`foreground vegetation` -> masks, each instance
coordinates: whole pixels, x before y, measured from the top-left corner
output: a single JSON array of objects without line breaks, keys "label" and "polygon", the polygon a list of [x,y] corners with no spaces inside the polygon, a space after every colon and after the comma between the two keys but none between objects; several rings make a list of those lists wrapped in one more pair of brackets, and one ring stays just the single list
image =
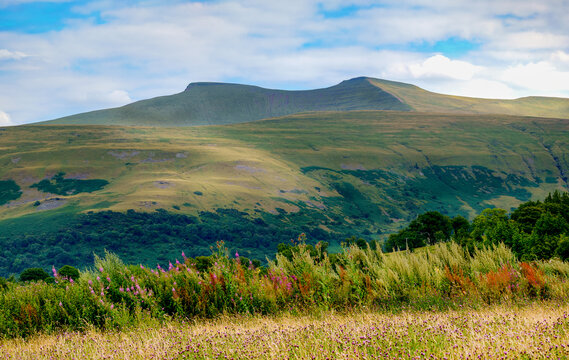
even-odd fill
[{"label": "foreground vegetation", "polygon": [[212,318],[225,314],[251,314],[310,313],[322,311],[370,308],[377,309],[396,309],[406,305],[416,310],[508,302],[524,302],[530,299],[564,300],[569,294],[569,264],[556,259],[529,263],[517,261],[515,255],[504,244],[475,251],[472,256],[456,243],[440,243],[422,251],[385,254],[378,248],[349,246],[341,253],[328,256],[321,246],[311,247],[301,242],[297,245],[286,248],[266,267],[258,267],[236,254],[229,257],[221,243],[211,258],[188,258],[164,268],[150,269],[140,265],[125,266],[116,256],[109,254],[95,261],[96,269],[84,272],[75,280],[56,273],[54,282],[4,283],[0,292],[0,333],[4,337],[25,337],[42,332],[79,331],[91,328],[104,329],[123,329],[153,320]]},{"label": "foreground vegetation", "polygon": [[366,311],[347,313],[324,312],[314,316],[225,317],[197,322],[147,322],[129,330],[118,332],[102,332],[92,329],[82,333],[74,332],[48,336],[44,335],[27,340],[0,341],[0,359],[217,359],[398,359],[402,358],[415,359],[520,359],[569,358],[569,305],[550,302],[536,302],[519,307],[508,305],[491,306],[475,309],[468,307],[444,312],[434,311],[420,312],[404,310],[395,314],[378,313]]}]

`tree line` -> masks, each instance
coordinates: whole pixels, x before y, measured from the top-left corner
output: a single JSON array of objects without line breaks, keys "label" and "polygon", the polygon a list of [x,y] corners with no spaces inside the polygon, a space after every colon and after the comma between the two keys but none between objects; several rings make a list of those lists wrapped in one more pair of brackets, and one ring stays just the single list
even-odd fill
[{"label": "tree line", "polygon": [[452,240],[465,247],[471,252],[477,249],[503,243],[512,249],[519,259],[526,260],[549,259],[556,256],[564,260],[569,258],[569,193],[556,191],[551,193],[542,201],[526,201],[510,213],[503,209],[497,208],[489,208],[484,210],[470,222],[462,216],[450,217],[435,211],[431,211],[421,214],[405,228],[394,234],[390,235],[384,245],[384,251],[413,249]]}]

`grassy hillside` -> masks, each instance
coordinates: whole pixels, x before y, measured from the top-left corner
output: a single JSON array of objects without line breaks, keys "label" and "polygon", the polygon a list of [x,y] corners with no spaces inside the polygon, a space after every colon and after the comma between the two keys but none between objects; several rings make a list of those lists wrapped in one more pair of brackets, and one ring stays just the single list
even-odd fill
[{"label": "grassy hillside", "polygon": [[[0,237],[3,244],[17,237],[59,231],[80,212],[105,210],[152,212],[160,208],[176,214],[200,215],[200,211],[214,211],[219,208],[234,209],[247,213],[250,222],[258,218],[277,228],[292,228],[307,232],[311,229],[333,234],[332,243],[337,243],[348,232],[368,238],[379,238],[404,226],[418,214],[430,210],[438,210],[451,215],[471,216],[485,208],[495,206],[509,209],[531,198],[541,198],[556,189],[566,189],[569,170],[569,122],[565,120],[497,115],[438,115],[414,112],[376,111],[350,111],[301,114],[261,121],[225,126],[171,128],[88,126],[22,126],[0,130],[0,185],[5,187],[5,203],[0,206]],[[268,243],[251,251],[274,249],[282,239],[266,235]],[[151,244],[137,244],[137,249],[153,254]],[[9,259],[17,255],[5,248],[0,256]],[[227,231],[211,235],[211,239],[227,238]],[[35,239],[29,238],[26,248],[33,251]],[[21,256],[18,267],[25,267],[27,259]],[[193,246],[190,238],[182,246]],[[228,244],[238,249],[239,242]],[[209,245],[199,244],[204,250]]]},{"label": "grassy hillside", "polygon": [[254,86],[222,83],[191,83],[183,93],[141,101],[118,108],[102,110],[79,114],[45,122],[43,124],[78,124],[144,126],[181,126],[214,125],[239,123],[306,112],[326,111],[379,110],[416,111],[423,112],[473,114],[501,114],[559,118],[569,119],[569,99],[538,97],[531,97],[512,100],[491,100],[444,95],[426,91],[413,85],[364,77],[350,79],[329,88],[303,91],[290,91],[266,89]]},{"label": "grassy hillside", "polygon": [[416,111],[426,112],[447,113],[476,114],[501,114],[516,115],[559,118],[569,119],[569,99],[563,98],[541,97],[526,97],[512,100],[486,99],[446,95],[430,92],[413,85],[391,81],[369,78],[370,83],[393,95]]},{"label": "grassy hillside", "polygon": [[386,110],[410,110],[409,106],[400,102],[397,98],[372,85],[364,78],[356,78],[325,89],[302,91],[290,91],[266,89],[254,86],[219,83],[191,83],[185,91],[179,94],[140,101],[120,108],[97,111],[67,117],[47,122],[51,124],[91,124],[147,126],[187,126],[238,123],[310,111]]}]

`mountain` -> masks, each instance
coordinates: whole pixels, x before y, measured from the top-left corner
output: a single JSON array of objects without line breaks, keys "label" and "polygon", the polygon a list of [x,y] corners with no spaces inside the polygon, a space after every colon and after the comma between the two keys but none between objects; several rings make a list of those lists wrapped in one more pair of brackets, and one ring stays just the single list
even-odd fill
[{"label": "mountain", "polygon": [[217,83],[191,83],[183,93],[136,102],[119,108],[91,112],[63,118],[47,122],[49,124],[90,124],[156,126],[189,126],[239,123],[304,112],[323,111],[378,110],[410,110],[410,107],[392,95],[371,84],[366,78],[355,78],[325,89],[298,91],[272,90],[248,85]]},{"label": "mountain", "polygon": [[191,83],[183,93],[140,101],[118,108],[95,111],[66,117],[45,122],[42,124],[74,124],[140,126],[182,126],[215,125],[239,123],[306,112],[325,111],[384,110],[474,114],[501,114],[561,118],[569,118],[569,99],[538,97],[531,97],[514,100],[492,100],[452,96],[433,93],[412,85],[396,82],[365,77],[360,77],[344,81],[337,85],[323,89],[300,91],[273,90],[249,85],[218,83]]},{"label": "mountain", "polygon": [[[70,126],[52,123],[0,128],[0,277],[33,266],[52,267],[67,264],[83,267],[92,263],[93,253],[115,252],[127,262],[150,264],[176,259],[183,249],[188,256],[207,255],[215,241],[224,240],[230,249],[248,257],[261,259],[274,253],[278,243],[287,242],[306,232],[309,241],[326,240],[334,250],[349,235],[378,240],[405,226],[419,214],[431,210],[471,218],[486,207],[500,207],[509,210],[530,199],[541,199],[554,190],[568,190],[569,162],[569,122],[564,99],[528,98],[516,100],[483,100],[434,94],[411,85],[368,78],[356,78],[327,89],[293,92],[230,84],[191,84],[184,93],[143,101],[123,107],[69,117]],[[181,126],[220,122],[233,124],[206,126]],[[144,124],[152,126],[123,126],[130,124]]]}]

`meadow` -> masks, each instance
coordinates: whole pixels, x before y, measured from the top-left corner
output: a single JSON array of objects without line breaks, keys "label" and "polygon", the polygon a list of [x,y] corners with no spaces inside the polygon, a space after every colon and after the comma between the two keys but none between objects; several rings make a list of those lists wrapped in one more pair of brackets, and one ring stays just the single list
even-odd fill
[{"label": "meadow", "polygon": [[563,303],[537,301],[526,304],[504,304],[475,308],[467,307],[444,311],[418,311],[406,309],[389,313],[381,313],[364,310],[340,313],[327,311],[312,315],[293,316],[289,315],[269,316],[223,316],[213,320],[189,321],[175,321],[166,323],[150,322],[122,331],[101,331],[90,329],[84,332],[68,332],[55,335],[43,335],[24,340],[0,341],[0,359],[241,359],[485,359],[540,359],[569,357],[569,306]]}]

